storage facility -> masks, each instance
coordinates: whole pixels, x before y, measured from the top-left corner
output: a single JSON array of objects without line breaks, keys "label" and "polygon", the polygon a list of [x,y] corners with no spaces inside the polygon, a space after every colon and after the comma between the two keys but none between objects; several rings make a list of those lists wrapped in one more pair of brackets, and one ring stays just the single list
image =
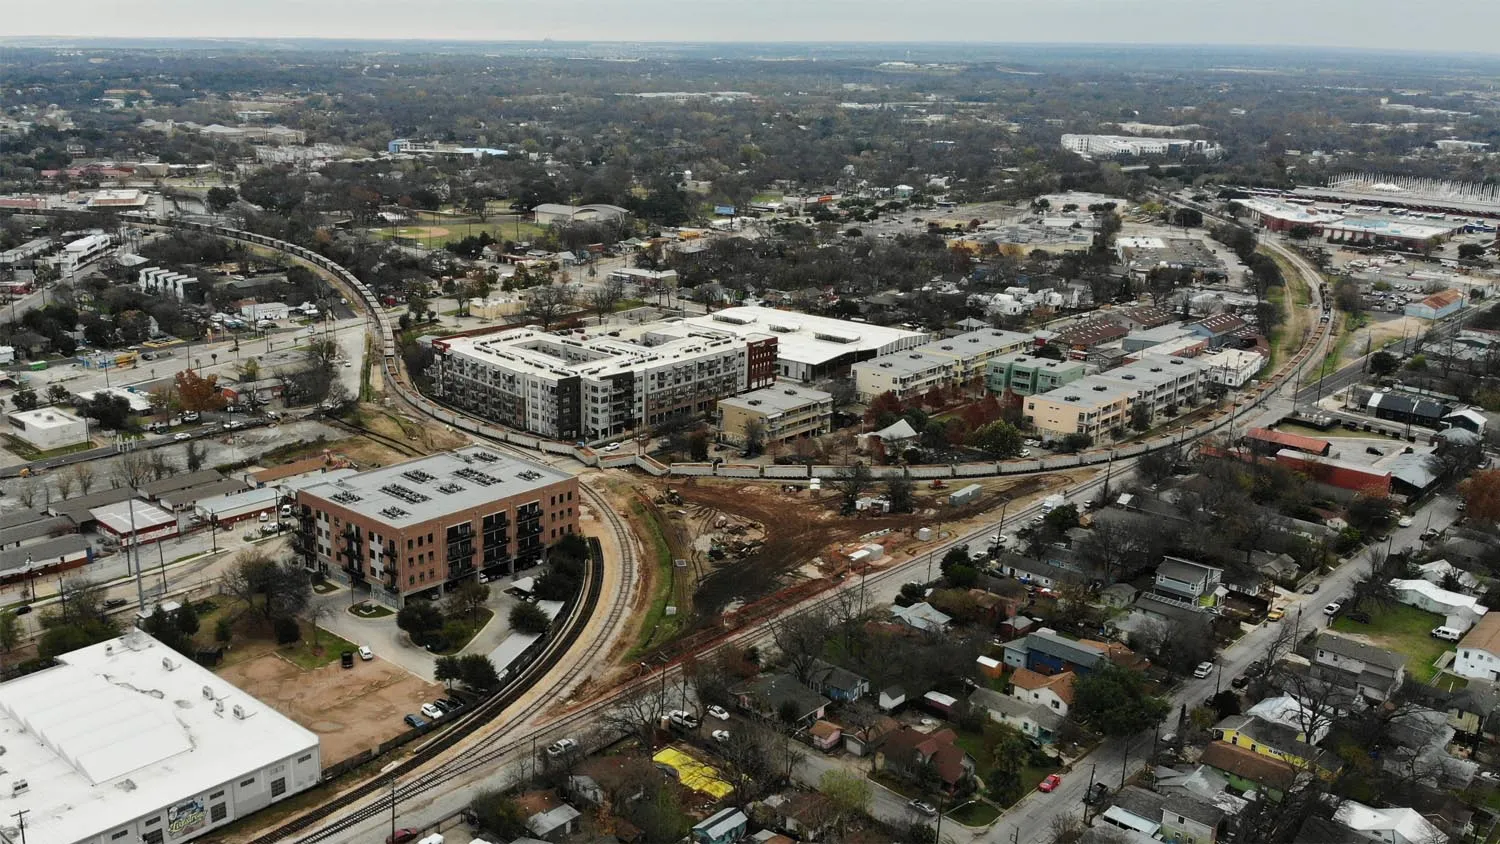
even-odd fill
[{"label": "storage facility", "polygon": [[179,535],[179,528],[176,516],[152,504],[136,499],[132,499],[93,508],[90,512],[101,533],[114,537],[122,547],[127,547],[137,541],[144,544],[158,541]]},{"label": "storage facility", "polygon": [[52,844],[186,841],[317,785],[321,772],[318,737],[137,629],[125,635],[62,655],[55,666],[0,684],[0,733],[5,736],[4,766],[9,783],[7,813],[0,835],[9,844],[22,842],[15,818],[23,812],[27,844]]},{"label": "storage facility", "polygon": [[204,523],[217,521],[220,528],[248,519],[257,519],[263,513],[274,514],[281,496],[274,488],[260,488],[241,492],[214,496],[197,501],[193,508],[196,516]]},{"label": "storage facility", "polygon": [[1337,459],[1315,456],[1304,452],[1283,448],[1275,454],[1275,461],[1307,475],[1313,481],[1356,492],[1379,495],[1389,495],[1391,491],[1391,472]]}]

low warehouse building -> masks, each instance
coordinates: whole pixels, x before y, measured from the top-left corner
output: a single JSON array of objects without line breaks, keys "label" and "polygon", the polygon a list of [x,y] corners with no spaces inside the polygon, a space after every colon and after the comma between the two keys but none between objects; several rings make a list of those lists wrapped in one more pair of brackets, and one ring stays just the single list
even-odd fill
[{"label": "low warehouse building", "polygon": [[122,547],[127,547],[138,541],[143,544],[158,541],[179,535],[179,528],[176,516],[147,502],[132,499],[95,508],[91,512],[100,532],[115,538]]},{"label": "low warehouse building", "polygon": [[7,416],[13,435],[42,452],[74,445],[88,441],[87,421],[59,408],[47,407],[38,409],[11,413]]},{"label": "low warehouse building", "polygon": [[[24,813],[26,840],[35,844],[71,844],[75,842],[179,842],[195,838],[316,785],[321,774],[318,737],[141,631],[58,656],[57,665],[0,685],[0,734],[5,735],[5,768],[10,782],[8,810]],[[21,841],[8,819],[2,832],[6,841]]]},{"label": "low warehouse building", "polygon": [[260,488],[202,499],[196,502],[193,508],[198,519],[205,523],[216,521],[221,528],[249,519],[256,519],[263,513],[274,514],[280,499],[279,492],[272,488]]}]

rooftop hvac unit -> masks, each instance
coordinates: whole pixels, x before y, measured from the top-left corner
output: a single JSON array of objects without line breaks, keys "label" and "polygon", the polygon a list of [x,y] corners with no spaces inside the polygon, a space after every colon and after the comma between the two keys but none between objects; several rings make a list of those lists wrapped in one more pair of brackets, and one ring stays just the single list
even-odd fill
[{"label": "rooftop hvac unit", "polygon": [[215,713],[222,713],[224,708],[224,701],[221,699],[217,699],[215,702]]},{"label": "rooftop hvac unit", "polygon": [[235,718],[242,720],[246,719],[248,715],[245,709],[240,705],[236,705],[231,709]]},{"label": "rooftop hvac unit", "polygon": [[202,693],[205,699],[210,700],[215,700],[215,694],[211,687],[206,685],[202,687]]},{"label": "rooftop hvac unit", "polygon": [[170,672],[176,669],[177,665],[168,658],[167,657],[163,657],[161,662],[163,669]]},{"label": "rooftop hvac unit", "polygon": [[15,779],[12,784],[12,796],[15,797],[28,791],[30,787],[26,779]]}]

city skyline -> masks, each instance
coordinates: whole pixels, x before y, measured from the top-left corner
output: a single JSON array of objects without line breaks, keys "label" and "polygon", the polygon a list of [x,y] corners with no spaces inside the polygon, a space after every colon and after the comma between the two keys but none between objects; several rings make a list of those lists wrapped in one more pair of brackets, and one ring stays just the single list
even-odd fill
[{"label": "city skyline", "polygon": [[766,0],[753,4],[708,0],[687,4],[677,0],[565,0],[547,5],[520,5],[502,0],[430,0],[420,9],[392,0],[325,0],[314,5],[300,0],[266,0],[253,6],[189,0],[142,0],[129,4],[98,0],[77,0],[66,19],[41,6],[13,9],[7,21],[8,37],[81,38],[310,38],[501,41],[796,42],[914,42],[1326,47],[1429,52],[1494,54],[1500,51],[1485,27],[1466,26],[1465,21],[1484,19],[1493,7],[1478,0],[1459,0],[1444,7],[1442,15],[1412,15],[1410,5],[1389,0],[1328,0],[1315,4],[1276,0],[1252,4],[1211,0],[994,0],[981,6],[950,0],[912,3],[907,0]]}]

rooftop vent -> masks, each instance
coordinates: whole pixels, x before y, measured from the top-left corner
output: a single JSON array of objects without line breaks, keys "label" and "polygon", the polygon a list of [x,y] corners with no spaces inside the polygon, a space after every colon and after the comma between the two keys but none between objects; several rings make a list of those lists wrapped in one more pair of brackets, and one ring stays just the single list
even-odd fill
[{"label": "rooftop vent", "polygon": [[750,406],[759,406],[762,402],[758,399],[752,399],[747,402]]},{"label": "rooftop vent", "polygon": [[222,714],[224,707],[224,702],[221,698],[215,701],[215,713]]},{"label": "rooftop vent", "polygon": [[234,717],[241,720],[245,720],[249,717],[249,713],[240,705],[234,705],[232,711]]},{"label": "rooftop vent", "polygon": [[202,694],[205,699],[210,700],[215,700],[215,694],[213,690],[210,686],[206,685],[202,687]]},{"label": "rooftop vent", "polygon": [[169,672],[175,670],[178,666],[169,658],[163,657],[161,661],[163,669]]},{"label": "rooftop vent", "polygon": [[12,782],[12,796],[15,797],[28,791],[30,787],[26,779],[17,779]]}]

